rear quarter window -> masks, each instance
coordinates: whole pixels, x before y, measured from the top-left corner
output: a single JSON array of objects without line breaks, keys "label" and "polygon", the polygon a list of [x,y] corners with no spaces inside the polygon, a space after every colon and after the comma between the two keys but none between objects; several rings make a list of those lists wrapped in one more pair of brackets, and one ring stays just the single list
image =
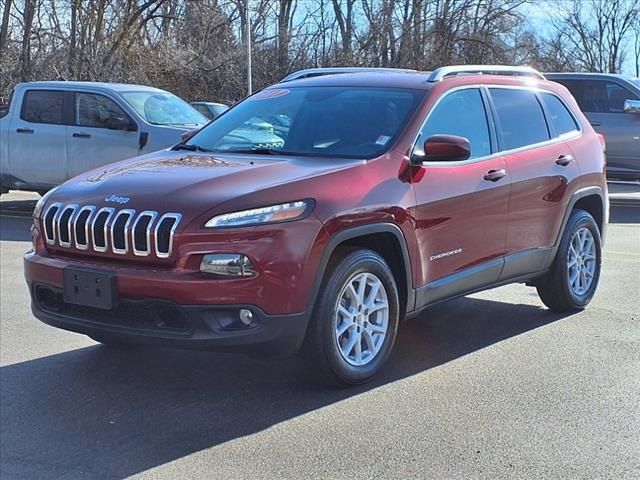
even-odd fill
[{"label": "rear quarter window", "polygon": [[533,91],[521,89],[491,88],[490,91],[495,107],[502,139],[502,150],[510,150],[546,141],[551,138],[542,107]]},{"label": "rear quarter window", "polygon": [[565,134],[579,130],[579,125],[564,103],[556,96],[550,93],[541,93],[542,99],[546,106],[552,121],[559,135]]},{"label": "rear quarter window", "polygon": [[25,93],[21,113],[21,119],[28,122],[34,123],[63,124],[63,115],[64,91],[44,90],[29,90]]}]

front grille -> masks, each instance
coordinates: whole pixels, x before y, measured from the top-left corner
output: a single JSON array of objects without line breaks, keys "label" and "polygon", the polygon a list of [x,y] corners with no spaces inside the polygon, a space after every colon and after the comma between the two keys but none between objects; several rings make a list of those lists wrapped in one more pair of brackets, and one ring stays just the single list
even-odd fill
[{"label": "front grille", "polygon": [[48,208],[42,218],[43,230],[47,244],[67,248],[74,246],[80,250],[91,250],[102,253],[107,252],[123,255],[131,252],[137,256],[148,256],[154,254],[159,258],[171,257],[175,233],[182,216],[178,213],[171,212],[160,215],[154,211],[146,210],[139,213],[132,209],[117,210],[111,207],[103,207],[99,209],[91,205],[84,206],[55,203]]}]

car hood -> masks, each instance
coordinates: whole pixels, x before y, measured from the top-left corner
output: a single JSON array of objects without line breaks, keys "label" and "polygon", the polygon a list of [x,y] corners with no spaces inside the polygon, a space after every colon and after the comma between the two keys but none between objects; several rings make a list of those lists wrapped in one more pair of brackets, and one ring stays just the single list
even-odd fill
[{"label": "car hood", "polygon": [[[144,209],[185,212],[193,210],[196,215],[228,200],[329,172],[345,167],[345,162],[316,158],[302,158],[278,156],[198,153],[185,151],[163,151],[107,165],[78,176],[59,187],[50,201],[100,206],[105,205],[121,208],[130,208],[140,211]],[[296,200],[298,198],[283,198],[282,201]]]}]

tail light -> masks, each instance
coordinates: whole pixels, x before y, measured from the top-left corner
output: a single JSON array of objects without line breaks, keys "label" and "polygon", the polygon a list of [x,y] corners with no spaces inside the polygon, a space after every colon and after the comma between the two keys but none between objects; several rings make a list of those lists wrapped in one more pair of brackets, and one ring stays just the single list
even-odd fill
[{"label": "tail light", "polygon": [[603,134],[597,133],[598,141],[599,139],[602,149],[603,152],[606,152],[606,142],[605,137]]}]

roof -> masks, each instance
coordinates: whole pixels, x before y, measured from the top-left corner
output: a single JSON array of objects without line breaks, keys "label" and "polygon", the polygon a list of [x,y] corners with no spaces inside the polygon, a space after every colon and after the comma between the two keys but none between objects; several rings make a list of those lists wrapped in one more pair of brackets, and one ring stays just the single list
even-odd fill
[{"label": "roof", "polygon": [[153,87],[143,85],[120,83],[94,82],[72,81],[36,81],[19,84],[33,87],[37,87],[57,89],[73,89],[81,87],[114,91],[155,90],[155,91],[164,92],[163,90]]},{"label": "roof", "polygon": [[558,78],[562,77],[569,78],[590,77],[595,78],[603,78],[612,77],[619,78],[627,80],[632,80],[628,75],[618,74],[603,73],[581,72],[549,72],[544,75],[550,78]]}]

